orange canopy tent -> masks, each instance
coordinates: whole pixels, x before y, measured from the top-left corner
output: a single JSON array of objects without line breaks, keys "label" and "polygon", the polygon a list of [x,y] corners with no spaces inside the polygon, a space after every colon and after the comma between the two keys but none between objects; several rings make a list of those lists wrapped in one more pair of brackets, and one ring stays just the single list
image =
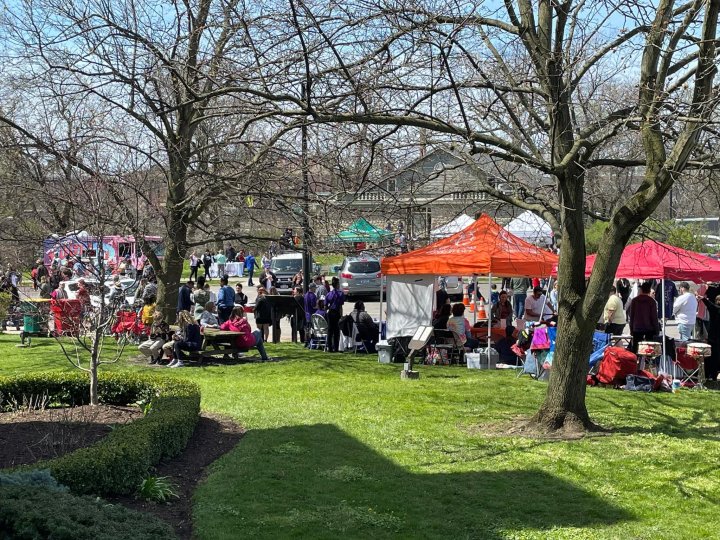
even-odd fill
[{"label": "orange canopy tent", "polygon": [[383,259],[381,265],[382,273],[386,275],[434,275],[438,276],[455,275],[471,276],[476,275],[491,275],[507,277],[534,277],[549,276],[558,259],[556,255],[533,245],[508,232],[499,225],[487,214],[482,214],[474,223],[465,229],[451,236],[409,253]]},{"label": "orange canopy tent", "polygon": [[[382,273],[387,277],[387,337],[413,336],[418,326],[430,324],[435,296],[436,276],[473,276],[536,277],[549,276],[558,259],[555,254],[541,249],[509,233],[484,213],[470,226],[451,236],[409,253],[383,259],[381,265]],[[381,317],[383,312],[381,294]]]}]

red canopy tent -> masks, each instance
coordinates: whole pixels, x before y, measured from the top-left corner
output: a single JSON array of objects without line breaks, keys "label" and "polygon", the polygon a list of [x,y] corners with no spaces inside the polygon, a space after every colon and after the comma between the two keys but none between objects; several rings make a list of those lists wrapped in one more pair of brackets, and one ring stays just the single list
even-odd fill
[{"label": "red canopy tent", "polygon": [[383,259],[381,266],[384,275],[461,275],[465,276],[480,275],[493,275],[507,277],[536,277],[549,276],[558,259],[556,255],[531,244],[508,232],[499,225],[487,214],[482,214],[473,224],[458,233],[406,254]]},{"label": "red canopy tent", "polygon": [[[652,240],[629,245],[624,250],[616,273],[616,277],[643,279],[669,279],[675,281],[683,280],[701,282],[720,281],[720,261],[714,259],[701,254]],[[589,277],[595,262],[596,254],[586,257],[585,275]]]}]

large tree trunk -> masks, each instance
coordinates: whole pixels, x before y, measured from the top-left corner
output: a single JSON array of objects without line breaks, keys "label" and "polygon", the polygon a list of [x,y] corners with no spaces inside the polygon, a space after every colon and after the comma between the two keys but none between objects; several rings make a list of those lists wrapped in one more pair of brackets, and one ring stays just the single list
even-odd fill
[{"label": "large tree trunk", "polygon": [[158,307],[165,316],[167,321],[174,322],[176,314],[177,301],[187,246],[187,235],[188,229],[182,213],[175,209],[168,207],[168,229],[171,234],[167,237],[165,254],[161,271],[157,272],[158,282]]}]

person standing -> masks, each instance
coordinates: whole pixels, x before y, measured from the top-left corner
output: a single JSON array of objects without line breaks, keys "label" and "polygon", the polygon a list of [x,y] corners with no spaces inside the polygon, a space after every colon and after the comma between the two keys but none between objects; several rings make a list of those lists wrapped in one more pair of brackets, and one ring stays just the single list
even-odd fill
[{"label": "person standing", "polygon": [[220,278],[220,289],[218,293],[217,303],[218,317],[221,324],[228,320],[229,320],[231,314],[234,307],[235,299],[235,291],[228,284],[228,276],[224,275]]},{"label": "person standing", "polygon": [[654,298],[650,295],[652,288],[650,282],[644,282],[640,285],[639,294],[630,303],[628,310],[628,316],[632,338],[632,352],[637,353],[638,346],[639,342],[653,339],[660,333],[660,325],[658,317],[657,303]]},{"label": "person standing", "polygon": [[527,296],[527,292],[530,287],[530,279],[522,277],[524,278],[511,278],[511,288],[513,291],[513,306],[516,319],[520,319],[523,318],[525,310],[525,303]]},{"label": "person standing", "polygon": [[202,262],[204,269],[205,279],[209,281],[210,279],[210,268],[213,262],[213,256],[211,255],[210,250],[206,249],[202,257]]},{"label": "person standing", "polygon": [[198,320],[206,308],[206,304],[210,303],[210,292],[205,290],[205,282],[204,277],[201,276],[198,280],[197,286],[194,290],[192,296],[192,300],[195,305],[194,314],[195,319]]},{"label": "person standing", "polygon": [[680,294],[673,304],[672,312],[678,324],[678,330],[681,341],[687,341],[691,339],[697,317],[698,303],[696,297],[692,294],[690,286],[688,282],[682,282],[679,286]]},{"label": "person standing", "polygon": [[623,305],[627,305],[628,300],[630,296],[631,290],[631,285],[630,281],[626,278],[619,278],[616,283],[616,287],[617,293],[620,297],[623,303]]},{"label": "person standing", "polygon": [[705,375],[708,380],[715,381],[720,370],[720,295],[717,295],[712,303],[707,296],[697,298],[706,306],[709,315],[708,336],[708,341],[711,346],[711,356],[705,359]]},{"label": "person standing", "polygon": [[617,336],[622,335],[626,324],[626,318],[622,298],[617,295],[617,288],[613,285],[610,289],[610,294],[604,308],[603,321],[605,324],[605,333]]},{"label": "person standing", "polygon": [[194,284],[193,280],[189,280],[181,286],[178,293],[178,297],[176,313],[178,313],[182,311],[186,311],[190,312],[192,308],[192,291]]},{"label": "person standing", "polygon": [[263,341],[267,342],[269,337],[269,330],[272,323],[272,308],[266,297],[266,289],[263,287],[259,287],[257,291],[257,296],[254,311],[256,325],[262,333]]},{"label": "person standing", "polygon": [[328,291],[325,285],[324,286],[324,281],[322,276],[319,275],[314,278],[314,282],[317,287],[316,291],[316,295],[318,299],[324,299],[327,295]]},{"label": "person standing", "polygon": [[254,286],[253,279],[255,269],[260,267],[257,262],[254,256],[252,251],[250,251],[245,259],[245,268],[248,272],[249,277],[247,282],[248,286]]},{"label": "person standing", "polygon": [[217,268],[217,273],[218,277],[222,278],[225,274],[225,267],[227,260],[226,256],[221,249],[215,256],[215,261]]},{"label": "person standing", "polygon": [[190,256],[190,274],[189,279],[196,280],[198,279],[198,272],[201,262],[195,251],[193,251]]},{"label": "person standing", "polygon": [[266,270],[269,270],[271,263],[271,259],[268,253],[267,252],[262,256],[261,260],[262,268]]},{"label": "person standing", "polygon": [[310,339],[312,323],[312,316],[315,312],[317,308],[318,299],[316,294],[317,286],[314,282],[309,285],[309,289],[305,294],[303,298],[304,302],[305,323],[306,329],[305,333],[308,343]]},{"label": "person standing", "polygon": [[243,287],[241,283],[237,283],[235,286],[235,306],[244,306],[248,303],[248,299],[247,295],[243,291]]},{"label": "person standing", "polygon": [[342,310],[345,300],[345,295],[340,289],[340,280],[336,277],[332,277],[332,287],[325,299],[327,310],[328,333],[327,334],[328,352],[334,353],[338,352],[340,336],[340,331],[339,322],[342,315]]}]

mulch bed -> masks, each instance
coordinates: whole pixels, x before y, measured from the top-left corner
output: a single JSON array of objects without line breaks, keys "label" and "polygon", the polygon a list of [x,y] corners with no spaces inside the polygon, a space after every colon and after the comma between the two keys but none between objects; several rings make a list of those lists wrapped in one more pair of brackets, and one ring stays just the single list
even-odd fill
[{"label": "mulch bed", "polygon": [[34,410],[28,407],[11,412],[0,413],[0,469],[56,458],[73,451],[93,444],[108,434],[114,425],[129,423],[143,416],[141,411],[136,407],[128,407],[100,405],[95,407],[83,406],[68,408],[47,408]]},{"label": "mulch bed", "polygon": [[[8,413],[0,413],[0,469],[26,464],[57,457],[94,443],[109,433],[113,425],[128,423],[143,416],[138,407],[128,407],[100,405],[96,407],[87,406],[67,408],[32,410],[28,408]],[[243,428],[227,418],[207,413],[202,413],[185,450],[180,456],[157,465],[151,475],[168,477],[179,497],[168,504],[159,504],[136,499],[132,496],[110,497],[106,500],[137,510],[150,513],[169,523],[180,539],[190,539],[192,535],[192,495],[198,483],[206,478],[206,468],[217,459],[234,448],[246,432]]]},{"label": "mulch bed", "polygon": [[179,538],[189,540],[192,536],[192,496],[197,484],[206,478],[206,468],[213,462],[234,448],[246,431],[234,422],[224,417],[203,412],[184,452],[179,456],[169,461],[160,463],[152,473],[153,476],[165,476],[176,487],[175,491],[180,496],[169,504],[159,504],[137,499],[133,497],[115,497],[107,498],[110,502],[119,503],[129,508],[153,514],[173,526]]}]

